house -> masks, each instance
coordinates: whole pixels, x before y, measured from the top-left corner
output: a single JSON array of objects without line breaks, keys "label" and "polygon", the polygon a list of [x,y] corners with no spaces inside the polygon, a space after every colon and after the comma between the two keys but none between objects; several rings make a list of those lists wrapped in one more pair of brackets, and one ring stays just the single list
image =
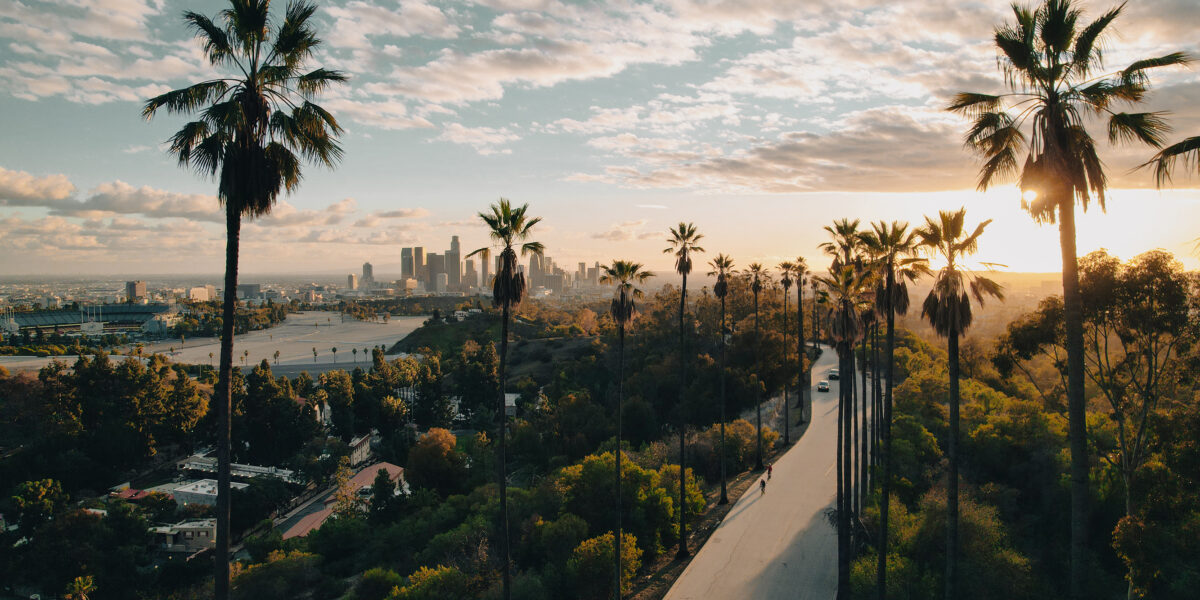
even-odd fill
[{"label": "house", "polygon": [[513,417],[517,415],[517,401],[520,397],[520,393],[505,393],[505,410],[506,416]]},{"label": "house", "polygon": [[110,493],[110,497],[121,499],[132,502],[136,502],[141,500],[150,496],[150,492],[130,488],[126,488],[119,491]]},{"label": "house", "polygon": [[179,552],[192,553],[215,547],[216,529],[216,519],[197,519],[169,525],[162,525],[153,527],[149,530],[154,536],[155,547],[167,552]]},{"label": "house", "polygon": [[352,438],[349,444],[350,450],[350,464],[356,466],[366,461],[370,455],[370,443],[372,435],[368,433],[366,434]]},{"label": "house", "polygon": [[[372,486],[379,470],[384,470],[392,482],[399,486],[403,485],[403,468],[387,462],[378,462],[362,469],[353,476],[348,483],[351,490],[365,502],[369,502],[369,498]],[[283,539],[306,536],[310,532],[320,528],[323,523],[333,515],[335,508],[335,494],[331,493],[324,500],[324,509],[305,516],[283,533]]]}]

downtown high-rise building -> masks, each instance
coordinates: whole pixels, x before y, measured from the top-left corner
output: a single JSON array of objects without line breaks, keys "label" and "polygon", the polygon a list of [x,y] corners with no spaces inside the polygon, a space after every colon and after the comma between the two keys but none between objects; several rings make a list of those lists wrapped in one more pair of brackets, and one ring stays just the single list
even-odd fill
[{"label": "downtown high-rise building", "polygon": [[463,274],[461,285],[463,291],[468,291],[473,288],[479,286],[478,274],[475,267],[475,261],[471,259],[466,259]]},{"label": "downtown high-rise building", "polygon": [[427,273],[424,249],[423,247],[413,247],[413,254],[414,266],[413,277],[419,281],[427,281]]},{"label": "downtown high-rise building", "polygon": [[373,285],[375,281],[373,274],[373,265],[369,262],[365,262],[362,266],[361,286],[364,288],[370,289]]},{"label": "downtown high-rise building", "polygon": [[430,253],[426,255],[427,262],[426,266],[427,272],[426,284],[426,289],[431,290],[436,290],[437,275],[446,273],[445,256],[434,253]]},{"label": "downtown high-rise building", "polygon": [[541,254],[534,253],[530,255],[527,275],[529,288],[535,288],[543,285],[543,258]]},{"label": "downtown high-rise building", "polygon": [[479,285],[483,288],[490,288],[490,268],[491,264],[487,253],[483,253],[480,261],[481,265],[481,277]]},{"label": "downtown high-rise building", "polygon": [[358,277],[355,273],[351,273],[347,277],[347,289],[352,291],[357,290],[359,286]]},{"label": "downtown high-rise building", "polygon": [[401,280],[413,279],[415,275],[414,265],[413,248],[401,248]]},{"label": "downtown high-rise building", "polygon": [[461,253],[459,237],[456,235],[452,237],[450,248],[444,255],[445,267],[445,271],[448,280],[447,287],[449,291],[455,291],[460,287],[462,276]]}]

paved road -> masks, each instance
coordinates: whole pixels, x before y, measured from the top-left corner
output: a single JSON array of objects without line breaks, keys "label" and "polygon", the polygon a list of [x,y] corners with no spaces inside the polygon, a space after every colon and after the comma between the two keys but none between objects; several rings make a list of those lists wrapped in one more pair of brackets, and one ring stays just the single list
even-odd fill
[{"label": "paved road", "polygon": [[[831,381],[831,392],[813,392],[813,420],[802,439],[775,462],[772,478],[764,495],[756,482],[744,493],[666,595],[665,600],[782,599],[795,600],[802,599],[825,600],[835,597],[837,582],[836,532],[828,523],[824,512],[834,504],[836,490],[835,459],[838,381]],[[826,372],[837,363],[834,353],[828,348],[814,366],[813,383],[827,378]]]}]

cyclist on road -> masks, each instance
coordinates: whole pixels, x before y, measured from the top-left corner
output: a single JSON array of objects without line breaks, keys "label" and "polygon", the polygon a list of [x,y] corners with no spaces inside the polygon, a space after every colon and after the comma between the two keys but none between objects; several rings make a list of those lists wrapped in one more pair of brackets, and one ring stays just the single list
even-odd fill
[{"label": "cyclist on road", "polygon": [[766,480],[762,479],[761,478],[759,482],[760,484],[760,495],[765,494],[766,484]]}]

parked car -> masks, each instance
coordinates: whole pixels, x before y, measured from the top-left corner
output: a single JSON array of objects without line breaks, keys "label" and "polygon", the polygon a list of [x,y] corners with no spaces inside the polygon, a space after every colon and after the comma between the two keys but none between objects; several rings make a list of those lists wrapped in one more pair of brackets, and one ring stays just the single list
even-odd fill
[{"label": "parked car", "polygon": [[830,380],[836,380],[840,379],[839,369],[835,368],[828,371],[828,376]]},{"label": "parked car", "polygon": [[817,391],[822,392],[827,392],[830,390],[830,386],[829,382],[825,380],[820,380],[817,385]]}]

